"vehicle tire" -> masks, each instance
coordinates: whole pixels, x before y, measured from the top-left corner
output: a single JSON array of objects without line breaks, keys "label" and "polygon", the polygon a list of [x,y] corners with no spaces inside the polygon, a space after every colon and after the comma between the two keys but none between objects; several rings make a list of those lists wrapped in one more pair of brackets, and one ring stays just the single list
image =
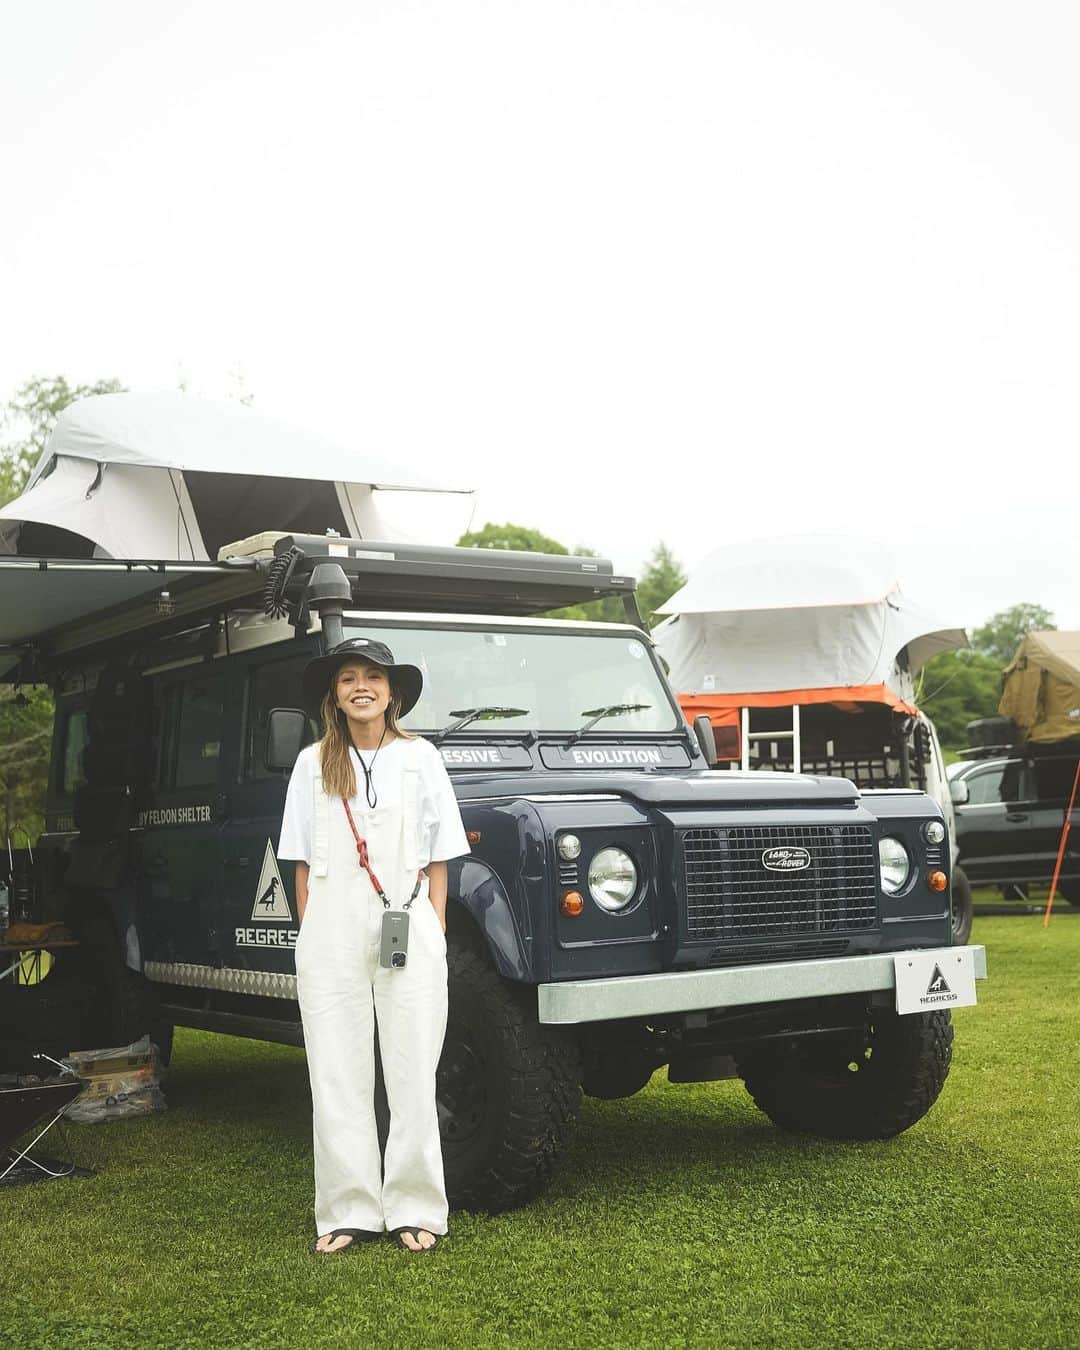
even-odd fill
[{"label": "vehicle tire", "polygon": [[608,1100],[627,1098],[642,1090],[650,1081],[658,1065],[653,1058],[643,1059],[629,1054],[614,1060],[609,1059],[604,1062],[586,1060],[582,1084],[585,1095],[594,1098]]},{"label": "vehicle tire", "polygon": [[952,874],[951,893],[952,945],[965,945],[970,937],[973,919],[973,906],[970,882],[962,868],[955,867]]},{"label": "vehicle tire", "polygon": [[739,1071],[754,1102],[780,1128],[840,1140],[871,1140],[894,1137],[922,1118],[937,1099],[949,1071],[953,1033],[948,1010],[901,1016],[889,1009],[874,1009],[858,1042],[802,1038],[740,1056]]},{"label": "vehicle tire", "polygon": [[448,942],[449,1008],[446,1038],[437,1076],[437,1096],[448,1196],[452,1207],[498,1212],[524,1205],[546,1187],[558,1160],[572,1139],[580,1103],[581,1070],[576,1045],[562,1033],[542,1026],[537,1021],[534,990],[513,985],[498,975],[481,952],[451,932]]}]

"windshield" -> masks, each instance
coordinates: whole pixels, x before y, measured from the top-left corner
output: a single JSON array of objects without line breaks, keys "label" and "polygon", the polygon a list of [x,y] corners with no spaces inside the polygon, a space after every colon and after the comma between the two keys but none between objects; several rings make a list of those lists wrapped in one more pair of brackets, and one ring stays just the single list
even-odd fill
[{"label": "windshield", "polygon": [[627,634],[568,633],[564,631],[505,631],[477,628],[450,629],[385,627],[346,620],[346,636],[376,635],[392,649],[396,661],[416,664],[424,674],[424,694],[402,724],[413,730],[435,731],[448,727],[463,710],[492,706],[528,710],[525,716],[485,718],[464,729],[462,734],[540,731],[566,733],[578,731],[588,719],[588,711],[610,704],[649,704],[644,710],[608,716],[587,734],[598,737],[619,733],[658,733],[681,729],[670,697],[642,641]]}]

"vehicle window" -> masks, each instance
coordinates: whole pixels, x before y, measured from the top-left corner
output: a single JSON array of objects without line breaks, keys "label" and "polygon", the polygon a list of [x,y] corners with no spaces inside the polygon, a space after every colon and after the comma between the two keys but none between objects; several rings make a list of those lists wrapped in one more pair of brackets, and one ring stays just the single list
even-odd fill
[{"label": "vehicle window", "polygon": [[88,740],[88,715],[85,709],[72,710],[68,715],[64,732],[61,792],[66,796],[72,796],[77,788],[86,781],[83,766],[83,753]]},{"label": "vehicle window", "polygon": [[206,786],[216,782],[221,748],[223,713],[223,680],[220,673],[187,681],[177,688],[178,714],[175,724],[175,766],[171,785],[178,789]]},{"label": "vehicle window", "polygon": [[[264,755],[269,714],[273,708],[300,707],[300,686],[303,669],[309,658],[305,656],[272,662],[251,669],[248,677],[245,706],[247,710],[243,775],[246,779],[255,780],[280,777],[264,768]],[[317,735],[314,723],[309,717],[304,743],[309,744]]]},{"label": "vehicle window", "polygon": [[[403,724],[415,730],[436,730],[451,723],[454,712],[488,705],[525,709],[527,715],[473,723],[473,731],[574,731],[584,724],[588,711],[612,704],[645,704],[645,710],[608,717],[597,724],[596,734],[673,731],[680,725],[666,689],[642,641],[626,633],[606,634],[448,629],[395,628],[378,634],[390,645],[397,661],[418,665],[424,675],[424,696]],[[349,635],[378,632],[378,625],[353,623],[346,628]]]},{"label": "vehicle window", "polygon": [[970,775],[967,779],[969,790],[969,804],[976,805],[1002,802],[1002,785],[1004,766],[994,768]]}]

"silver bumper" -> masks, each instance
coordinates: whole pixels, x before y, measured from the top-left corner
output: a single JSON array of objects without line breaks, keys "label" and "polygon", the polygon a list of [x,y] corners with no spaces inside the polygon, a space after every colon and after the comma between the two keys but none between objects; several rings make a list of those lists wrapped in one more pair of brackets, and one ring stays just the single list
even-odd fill
[{"label": "silver bumper", "polygon": [[[900,952],[885,953],[807,961],[542,984],[538,987],[539,1022],[550,1024],[574,1024],[633,1017],[779,1002],[787,1000],[895,990],[894,961]],[[975,944],[971,948],[977,980],[987,978],[985,946]],[[955,954],[959,948],[944,948]]]}]

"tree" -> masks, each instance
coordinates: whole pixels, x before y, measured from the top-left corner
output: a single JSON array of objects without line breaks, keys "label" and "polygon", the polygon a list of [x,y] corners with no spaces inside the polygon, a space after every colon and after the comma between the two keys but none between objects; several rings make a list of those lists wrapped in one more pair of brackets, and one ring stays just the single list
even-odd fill
[{"label": "tree", "polygon": [[974,650],[941,653],[926,662],[921,677],[921,691],[917,698],[918,705],[934,723],[943,746],[954,751],[969,744],[966,728],[967,723],[975,719],[996,716],[1001,692],[1001,665],[997,660]]},{"label": "tree", "polygon": [[1057,629],[1052,614],[1041,606],[1030,603],[1019,603],[990,617],[985,624],[973,631],[972,645],[976,652],[994,661],[1001,670],[1010,663],[1020,643],[1029,632]]},{"label": "tree", "polygon": [[479,531],[467,532],[458,540],[458,546],[535,552],[566,555],[569,551],[564,545],[534,529],[510,523],[502,525],[487,523]]},{"label": "tree", "polygon": [[45,447],[59,413],[76,399],[93,395],[123,392],[123,386],[114,379],[101,380],[89,385],[71,385],[63,375],[49,378],[35,377],[21,385],[6,405],[2,419],[4,427],[15,431],[15,437],[0,444],[0,505],[19,495]]},{"label": "tree", "polygon": [[662,617],[654,612],[684,585],[687,579],[677,559],[664,542],[660,540],[655,547],[638,582],[637,588],[639,605],[647,627],[652,627]]}]

